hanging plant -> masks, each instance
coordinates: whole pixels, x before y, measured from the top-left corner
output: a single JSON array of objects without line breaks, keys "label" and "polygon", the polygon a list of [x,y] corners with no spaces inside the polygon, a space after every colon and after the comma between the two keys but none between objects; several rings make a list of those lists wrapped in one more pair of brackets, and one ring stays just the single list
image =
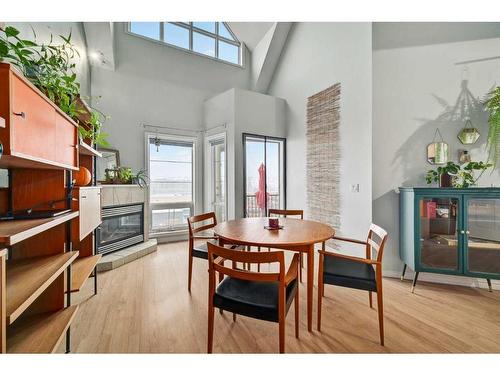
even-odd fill
[{"label": "hanging plant", "polygon": [[489,122],[489,127],[487,143],[488,153],[488,161],[492,163],[495,168],[500,160],[500,85],[488,94],[487,99],[485,103],[485,107],[489,113],[488,124]]},{"label": "hanging plant", "polygon": [[78,51],[71,42],[71,33],[66,37],[60,35],[61,43],[55,45],[52,34],[48,44],[37,44],[36,39],[36,34],[33,29],[34,40],[20,39],[18,30],[11,26],[0,28],[0,62],[7,62],[13,65],[36,87],[41,91],[65,113],[79,124],[80,136],[104,147],[108,145],[105,133],[101,133],[102,124],[107,117],[100,112],[92,108],[91,112],[90,121],[85,129],[81,129],[87,124],[78,121],[82,111],[80,104],[80,85],[76,78],[74,59],[81,57]]}]

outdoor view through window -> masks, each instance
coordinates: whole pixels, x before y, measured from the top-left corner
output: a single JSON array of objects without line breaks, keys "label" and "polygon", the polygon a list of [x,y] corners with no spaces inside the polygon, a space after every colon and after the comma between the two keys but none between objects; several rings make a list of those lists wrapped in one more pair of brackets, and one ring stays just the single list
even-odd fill
[{"label": "outdoor view through window", "polygon": [[193,142],[164,139],[157,136],[149,138],[149,165],[150,181],[151,232],[165,232],[174,230],[185,229],[187,225],[187,218],[193,214]]}]

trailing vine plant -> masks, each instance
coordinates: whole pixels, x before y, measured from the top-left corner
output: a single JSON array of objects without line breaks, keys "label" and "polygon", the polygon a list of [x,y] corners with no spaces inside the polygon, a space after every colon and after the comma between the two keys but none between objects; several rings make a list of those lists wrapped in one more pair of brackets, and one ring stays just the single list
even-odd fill
[{"label": "trailing vine plant", "polygon": [[108,117],[93,108],[90,109],[91,115],[86,124],[82,124],[78,117],[84,112],[80,96],[80,84],[77,80],[75,69],[76,65],[74,59],[81,57],[78,51],[71,42],[71,31],[67,37],[59,35],[61,42],[56,45],[51,34],[49,43],[37,44],[36,39],[36,34],[33,29],[34,40],[21,39],[19,30],[11,26],[0,28],[0,62],[4,61],[13,65],[36,87],[41,91],[65,113],[80,124],[79,131],[81,137],[90,140],[101,146],[108,146],[106,139],[107,134],[103,133],[101,128],[104,122]]},{"label": "trailing vine plant", "polygon": [[489,127],[487,145],[489,153],[488,156],[488,161],[492,163],[495,168],[500,160],[500,86],[489,93],[486,100],[485,105],[486,108],[489,113],[489,119],[488,117]]}]

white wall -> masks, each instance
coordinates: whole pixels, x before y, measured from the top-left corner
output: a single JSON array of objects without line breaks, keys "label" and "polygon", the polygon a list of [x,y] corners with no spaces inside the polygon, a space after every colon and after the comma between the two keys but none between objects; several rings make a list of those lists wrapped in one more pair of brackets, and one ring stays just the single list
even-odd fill
[{"label": "white wall", "polygon": [[77,78],[81,86],[81,93],[85,96],[90,95],[90,69],[87,55],[85,34],[81,22],[62,22],[44,23],[40,22],[22,23],[13,23],[9,22],[5,25],[11,25],[20,31],[20,36],[22,39],[35,40],[33,33],[33,29],[36,34],[36,39],[37,43],[48,43],[52,34],[54,44],[59,44],[63,42],[58,35],[68,36],[70,32],[72,36],[71,40],[81,57],[75,59]]},{"label": "white wall", "polygon": [[[286,114],[287,142],[287,207],[306,209],[306,106],[308,97],[338,82],[341,82],[341,117],[340,136],[341,158],[341,227],[338,233],[349,236],[365,238],[371,219],[372,185],[371,114],[372,110],[371,65],[371,44],[372,40],[370,23],[295,23],[290,32],[278,66],[270,86],[269,93],[284,98],[287,102]],[[351,184],[360,184],[360,193],[354,193],[349,190]]]},{"label": "white wall", "polygon": [[[228,184],[228,219],[243,217],[243,208],[244,202],[243,193],[243,148],[242,133],[248,133],[278,137],[285,137],[285,100],[275,97],[241,89],[231,89],[206,101],[204,108],[205,125],[207,129],[223,124],[226,124],[226,139],[228,170],[227,180]],[[218,128],[212,132],[208,131],[207,134],[222,131]]]},{"label": "white wall", "polygon": [[237,67],[200,56],[153,41],[129,34],[125,31],[126,23],[115,23],[114,32],[116,36],[115,61],[115,71],[92,66],[92,94],[103,96],[96,106],[112,117],[105,125],[104,130],[110,134],[109,139],[112,146],[120,150],[122,164],[131,167],[135,170],[144,168],[144,133],[143,124],[173,127],[189,130],[201,129],[203,125],[203,102],[215,94],[234,87],[246,88],[249,84],[250,69]]},{"label": "white wall", "polygon": [[[485,39],[472,41],[375,50],[373,53],[373,221],[388,230],[389,238],[384,257],[384,269],[389,272],[401,272],[402,267],[398,253],[399,229],[398,220],[399,214],[398,195],[393,191],[399,186],[420,186],[425,185],[424,175],[432,166],[426,162],[426,145],[432,141],[435,129],[439,128],[445,140],[450,146],[450,156],[453,161],[458,162],[457,149],[468,149],[474,161],[486,160],[485,143],[487,133],[487,115],[480,108],[472,112],[472,121],[482,134],[479,141],[471,146],[461,145],[456,135],[464,125],[464,116],[457,112],[457,118],[439,116],[452,110],[460,93],[462,81],[468,77],[468,87],[475,97],[481,99],[500,79],[500,60],[489,60],[460,65],[455,64],[467,61],[491,57],[500,55],[500,39]],[[481,186],[500,185],[500,173],[496,171],[492,174],[486,173],[480,181]],[[400,30],[393,25],[392,32],[398,35],[399,45],[403,37],[405,26]],[[383,38],[385,33],[377,34],[375,29],[374,39]],[[384,46],[388,43],[380,40],[374,44]],[[412,33],[419,33],[412,27]],[[468,72],[464,72],[463,68],[467,66]]]}]

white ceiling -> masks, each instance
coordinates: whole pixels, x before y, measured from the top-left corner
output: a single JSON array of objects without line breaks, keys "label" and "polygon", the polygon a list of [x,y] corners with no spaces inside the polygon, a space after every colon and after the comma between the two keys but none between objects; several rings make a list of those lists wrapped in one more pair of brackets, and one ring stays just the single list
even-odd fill
[{"label": "white ceiling", "polygon": [[227,22],[227,23],[238,39],[242,42],[244,42],[248,49],[252,52],[259,42],[274,23],[272,22]]}]

